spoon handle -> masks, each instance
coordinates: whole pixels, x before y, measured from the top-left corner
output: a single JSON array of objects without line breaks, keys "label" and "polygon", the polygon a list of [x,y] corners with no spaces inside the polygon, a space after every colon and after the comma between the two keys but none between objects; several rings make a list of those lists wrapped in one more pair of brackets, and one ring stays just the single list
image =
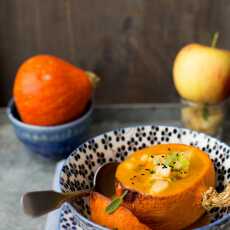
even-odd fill
[{"label": "spoon handle", "polygon": [[58,208],[59,207],[65,202],[70,202],[76,199],[76,198],[89,195],[90,192],[88,191],[71,192],[65,193],[60,193],[50,190],[46,191],[42,191],[30,192],[26,193],[22,196],[21,203],[22,206],[25,213],[25,214],[29,215],[33,217],[37,217],[47,213]]}]

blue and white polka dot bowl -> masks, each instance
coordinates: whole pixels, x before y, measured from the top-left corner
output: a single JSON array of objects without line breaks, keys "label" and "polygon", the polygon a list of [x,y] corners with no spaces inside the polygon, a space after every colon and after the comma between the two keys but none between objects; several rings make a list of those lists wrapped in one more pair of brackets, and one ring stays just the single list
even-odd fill
[{"label": "blue and white polka dot bowl", "polygon": [[[109,132],[96,137],[86,142],[79,147],[69,156],[64,165],[61,172],[59,181],[62,192],[75,191],[92,188],[94,174],[98,167],[107,162],[114,161],[122,161],[132,152],[151,145],[163,143],[179,143],[196,146],[209,154],[210,157],[215,165],[217,185],[217,190],[219,191],[223,190],[225,184],[230,182],[230,147],[216,139],[200,133],[185,129],[163,126],[140,126],[121,129]],[[88,199],[84,198],[73,204],[75,208],[69,204],[64,204],[61,209],[59,224],[60,230],[72,229],[93,230],[103,230],[108,229],[92,222],[89,218],[90,212],[88,204]],[[218,209],[216,208],[212,210],[212,222],[208,225],[196,229],[203,230],[230,229],[230,208]]]},{"label": "blue and white polka dot bowl", "polygon": [[8,106],[7,110],[7,114],[10,121],[14,128],[16,134],[19,139],[26,147],[30,152],[35,153],[41,155],[46,158],[53,159],[58,159],[65,158],[77,147],[84,141],[88,138],[88,131],[90,126],[93,107],[92,101],[90,102],[84,114],[79,118],[70,122],[61,125],[51,126],[37,126],[24,123],[20,120],[18,113],[13,100],[11,100]]}]

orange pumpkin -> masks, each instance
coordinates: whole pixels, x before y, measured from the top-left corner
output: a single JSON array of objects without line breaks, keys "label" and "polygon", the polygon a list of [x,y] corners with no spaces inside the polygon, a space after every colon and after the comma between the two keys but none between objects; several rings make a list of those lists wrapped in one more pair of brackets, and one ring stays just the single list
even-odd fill
[{"label": "orange pumpkin", "polygon": [[143,224],[139,222],[139,221],[129,210],[122,206],[121,206],[112,214],[110,214],[106,213],[105,209],[110,203],[111,201],[112,200],[96,192],[92,192],[90,196],[90,204],[91,216],[91,220],[98,224],[108,227],[112,229],[127,230],[150,230],[150,228]]},{"label": "orange pumpkin", "polygon": [[49,55],[39,55],[30,58],[23,63],[18,70],[14,84],[13,93],[17,109],[22,120],[26,123],[36,125],[44,126],[59,125],[77,118],[81,116],[90,100],[93,90],[92,83],[86,72],[59,58]]},{"label": "orange pumpkin", "polygon": [[[172,230],[183,229],[196,221],[206,212],[202,205],[202,198],[203,194],[210,187],[214,187],[215,183],[215,173],[213,165],[207,154],[195,147],[179,144],[161,144],[140,150],[132,154],[123,162],[118,167],[116,173],[116,194],[121,195],[126,189],[128,191],[123,204],[143,223],[149,226],[153,229],[162,230]],[[185,157],[191,157],[189,161],[189,170],[186,176],[184,169],[180,165],[187,169],[188,163]],[[174,176],[168,177],[173,173],[180,173],[181,178],[176,180]],[[180,161],[174,160],[176,156],[180,157]],[[170,167],[177,167],[175,169]],[[167,155],[173,153],[173,155]]]}]

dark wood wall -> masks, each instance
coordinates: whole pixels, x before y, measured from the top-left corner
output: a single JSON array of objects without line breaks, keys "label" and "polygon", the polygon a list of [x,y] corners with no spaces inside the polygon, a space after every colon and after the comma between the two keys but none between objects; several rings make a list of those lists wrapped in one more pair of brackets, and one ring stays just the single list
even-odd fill
[{"label": "dark wood wall", "polygon": [[173,60],[177,51],[184,45],[193,41],[209,44],[211,35],[215,30],[220,32],[219,47],[230,49],[230,0],[224,0],[114,0],[0,0],[0,105],[5,105],[11,95],[11,90],[16,70],[22,61],[32,55],[43,53],[53,54],[65,59],[83,68],[92,70],[101,76],[102,82],[96,94],[98,103],[159,102],[177,101],[178,97],[173,86],[171,74]]}]

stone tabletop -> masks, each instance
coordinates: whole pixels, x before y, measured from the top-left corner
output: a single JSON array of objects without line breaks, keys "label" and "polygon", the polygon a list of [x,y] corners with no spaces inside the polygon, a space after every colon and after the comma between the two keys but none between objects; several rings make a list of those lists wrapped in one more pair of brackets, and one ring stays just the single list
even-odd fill
[{"label": "stone tabletop", "polygon": [[[23,213],[20,206],[20,197],[24,192],[34,190],[42,190],[51,188],[56,162],[47,160],[27,152],[22,144],[17,139],[5,113],[5,108],[0,108],[0,188],[1,192],[0,207],[0,230],[43,230],[45,225],[46,216],[37,219],[33,219],[26,216]],[[140,124],[165,124],[169,125],[180,126],[180,109],[178,104],[152,104],[148,105],[142,104],[140,105],[127,105],[105,106],[96,107],[94,113],[94,117],[90,132],[91,136],[116,128]],[[224,140],[228,143],[228,135],[229,125],[225,125]]]},{"label": "stone tabletop", "polygon": [[52,178],[54,171],[56,162],[48,161],[34,155],[32,155],[26,152],[23,145],[18,141],[10,124],[5,114],[5,110],[0,108],[0,188],[1,192],[0,207],[0,229],[5,230],[33,230],[31,229],[40,230],[44,229],[45,217],[37,219],[32,219],[24,215],[20,207],[20,195],[26,191],[47,189],[51,188]]}]

